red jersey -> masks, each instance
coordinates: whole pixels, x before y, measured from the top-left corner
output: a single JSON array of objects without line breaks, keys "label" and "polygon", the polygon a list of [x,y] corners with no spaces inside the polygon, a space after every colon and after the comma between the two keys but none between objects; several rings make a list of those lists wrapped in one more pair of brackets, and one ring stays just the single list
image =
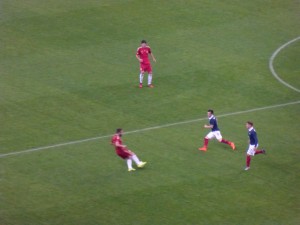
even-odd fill
[{"label": "red jersey", "polygon": [[112,138],[111,142],[113,146],[114,145],[116,149],[116,150],[121,149],[123,148],[121,147],[117,147],[115,146],[116,142],[117,142],[122,145],[122,141],[119,135],[117,134],[115,134]]},{"label": "red jersey", "polygon": [[116,154],[121,157],[121,158],[126,159],[134,155],[134,153],[127,149],[128,148],[122,147],[116,147],[115,145],[117,142],[122,145],[122,141],[120,136],[117,134],[116,134],[112,137],[111,141],[112,145],[114,145],[115,146]]},{"label": "red jersey", "polygon": [[140,58],[144,61],[140,63],[142,64],[150,64],[150,62],[148,56],[150,53],[151,55],[151,48],[148,46],[144,47],[139,47],[137,50],[137,51],[136,55],[140,57]]}]

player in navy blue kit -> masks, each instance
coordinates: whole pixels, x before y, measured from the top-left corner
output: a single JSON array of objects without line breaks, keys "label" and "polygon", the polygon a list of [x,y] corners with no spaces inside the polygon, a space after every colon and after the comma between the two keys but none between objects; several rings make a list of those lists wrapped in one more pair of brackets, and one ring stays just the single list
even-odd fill
[{"label": "player in navy blue kit", "polygon": [[251,156],[253,156],[259,154],[265,154],[265,150],[264,149],[260,150],[257,150],[258,145],[258,141],[257,134],[253,126],[253,122],[249,121],[246,123],[246,127],[248,130],[249,142],[249,146],[247,151],[246,162],[246,166],[245,170],[249,170],[250,168]]},{"label": "player in navy blue kit", "polygon": [[207,134],[205,138],[204,139],[204,146],[198,149],[202,151],[207,151],[207,149],[208,143],[210,139],[215,138],[220,142],[231,146],[232,149],[235,150],[235,145],[234,143],[227,140],[223,139],[219,128],[218,127],[217,120],[215,116],[214,115],[214,111],[211,109],[209,109],[207,113],[209,121],[209,125],[204,125],[204,129],[205,128],[211,129],[211,132]]}]

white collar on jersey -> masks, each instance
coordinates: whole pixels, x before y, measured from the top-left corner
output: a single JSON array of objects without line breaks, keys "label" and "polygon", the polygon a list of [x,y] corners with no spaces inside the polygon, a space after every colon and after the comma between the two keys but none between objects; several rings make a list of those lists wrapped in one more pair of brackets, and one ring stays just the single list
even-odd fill
[{"label": "white collar on jersey", "polygon": [[251,131],[255,128],[252,127],[247,130],[250,131]]},{"label": "white collar on jersey", "polygon": [[214,116],[215,115],[210,115],[212,116],[208,117],[208,119],[212,119]]}]

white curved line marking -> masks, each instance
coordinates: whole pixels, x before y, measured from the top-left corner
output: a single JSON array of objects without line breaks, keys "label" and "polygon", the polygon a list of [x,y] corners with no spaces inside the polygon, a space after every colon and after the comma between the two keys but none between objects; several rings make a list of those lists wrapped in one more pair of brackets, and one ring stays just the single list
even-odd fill
[{"label": "white curved line marking", "polygon": [[[80,140],[62,143],[48,146],[34,148],[21,151],[13,152],[4,154],[0,154],[0,158],[3,158],[9,156],[22,154],[49,149],[65,146],[69,145],[78,144],[85,142],[107,138],[112,136],[112,133],[111,135],[107,135],[98,137],[94,137]],[[272,55],[269,61],[269,67],[274,77],[280,82],[290,88],[298,92],[300,92],[300,90],[292,86],[284,81],[278,76],[273,67],[273,62],[278,53],[283,49],[292,43],[300,39],[300,36],[286,43],[277,49]],[[157,126],[142,129],[126,132],[125,131],[126,134],[137,133],[145,131],[163,128],[177,125],[191,123],[199,121],[206,119],[207,118],[199,118],[201,119],[197,119],[186,121],[185,121]],[[282,104],[270,106],[258,108],[242,111],[236,112],[220,115],[217,117],[225,117],[233,115],[245,113],[262,110],[290,105],[295,104],[299,104],[300,102],[300,101],[295,101],[297,102],[293,102]]]},{"label": "white curved line marking", "polygon": [[294,90],[295,91],[300,92],[300,90],[295,87],[294,87],[291,85],[282,80],[275,71],[273,66],[273,62],[278,53],[283,49],[294,42],[299,40],[300,38],[300,36],[286,43],[277,49],[272,55],[269,61],[269,68],[274,77],[281,83],[286,86]]}]

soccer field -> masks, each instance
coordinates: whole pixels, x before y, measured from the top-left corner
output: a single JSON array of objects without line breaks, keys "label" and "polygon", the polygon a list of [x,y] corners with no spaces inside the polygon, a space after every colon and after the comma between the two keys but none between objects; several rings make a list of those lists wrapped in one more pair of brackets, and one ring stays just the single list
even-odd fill
[{"label": "soccer field", "polygon": [[[46,1],[30,0],[2,0],[0,7],[0,225],[227,225],[298,225],[300,220],[300,178],[299,174],[300,116],[300,45],[299,2],[291,0],[283,1],[242,1],[190,0],[186,1],[88,0],[50,0]],[[138,88],[139,63],[134,56],[142,38],[147,40],[157,60],[152,66],[154,88]],[[125,130],[123,141],[147,164],[145,168],[129,173],[123,160],[117,157],[110,143],[110,137],[119,126]],[[206,113],[209,108],[213,108],[224,138],[235,142],[236,151],[216,141],[210,141],[207,152],[198,151],[208,130],[202,127],[207,123]],[[250,171],[244,171],[248,138],[245,123],[251,119],[258,134],[260,147],[266,148],[267,154],[253,157]]]}]

